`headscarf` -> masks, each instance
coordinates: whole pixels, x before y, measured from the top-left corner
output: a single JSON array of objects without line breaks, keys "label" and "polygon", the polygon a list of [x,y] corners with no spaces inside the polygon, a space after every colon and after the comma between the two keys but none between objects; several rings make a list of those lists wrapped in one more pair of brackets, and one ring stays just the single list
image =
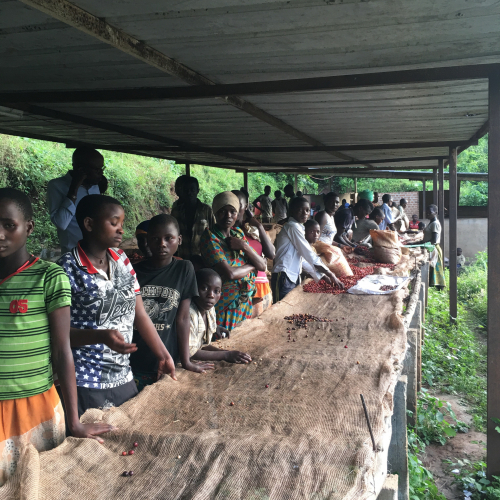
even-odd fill
[{"label": "headscarf", "polygon": [[225,206],[229,205],[235,208],[238,213],[240,207],[240,203],[238,198],[235,194],[230,191],[225,191],[216,195],[213,200],[212,206],[212,210],[215,215],[219,210]]},{"label": "headscarf", "polygon": [[373,191],[367,189],[359,193],[358,194],[358,200],[361,199],[365,199],[371,202],[373,202],[374,198],[374,194]]},{"label": "headscarf", "polygon": [[136,227],[135,236],[136,236],[139,234],[147,234],[148,232],[150,220],[147,220],[142,222]]}]

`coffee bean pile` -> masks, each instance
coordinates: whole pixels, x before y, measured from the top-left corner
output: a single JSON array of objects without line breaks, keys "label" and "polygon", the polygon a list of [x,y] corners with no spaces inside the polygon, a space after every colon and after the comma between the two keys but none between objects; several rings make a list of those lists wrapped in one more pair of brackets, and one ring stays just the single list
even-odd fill
[{"label": "coffee bean pile", "polygon": [[303,286],[304,292],[313,293],[328,293],[336,295],[338,294],[347,293],[347,290],[356,284],[361,279],[368,275],[373,274],[375,267],[383,267],[393,270],[395,266],[394,264],[388,264],[376,263],[376,266],[368,266],[361,268],[354,265],[355,263],[359,263],[359,259],[353,259],[349,264],[354,275],[352,276],[340,277],[339,280],[343,283],[344,287],[343,289],[334,284],[331,285],[323,281],[317,283],[313,281]]},{"label": "coffee bean pile", "polygon": [[[294,314],[283,318],[291,324],[295,324],[298,328],[302,328],[307,329],[307,323],[314,322],[332,322],[333,320],[326,318],[321,318],[313,315],[307,314]],[[290,331],[290,328],[287,329]],[[295,328],[292,329],[295,330]]]},{"label": "coffee bean pile", "polygon": [[398,287],[396,285],[392,286],[388,285],[382,285],[380,288],[381,291],[389,291],[394,290]]}]

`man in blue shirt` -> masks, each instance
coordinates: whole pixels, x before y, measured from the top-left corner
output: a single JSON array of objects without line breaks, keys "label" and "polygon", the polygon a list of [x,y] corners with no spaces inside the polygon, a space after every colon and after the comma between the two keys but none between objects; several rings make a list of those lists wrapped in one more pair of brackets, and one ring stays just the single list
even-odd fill
[{"label": "man in blue shirt", "polygon": [[65,176],[51,180],[48,184],[47,194],[51,221],[56,226],[62,255],[74,248],[82,238],[82,234],[75,217],[76,208],[81,199],[90,194],[100,194],[99,183],[105,179],[103,175],[104,157],[97,151],[89,147],[79,147],[74,152],[72,158],[73,170],[68,171]]},{"label": "man in blue shirt", "polygon": [[384,194],[382,198],[383,203],[381,207],[384,213],[384,219],[379,226],[381,230],[385,230],[387,228],[394,231],[396,230],[393,224],[402,217],[399,216],[394,219],[391,208],[392,204],[392,196],[389,194]]}]

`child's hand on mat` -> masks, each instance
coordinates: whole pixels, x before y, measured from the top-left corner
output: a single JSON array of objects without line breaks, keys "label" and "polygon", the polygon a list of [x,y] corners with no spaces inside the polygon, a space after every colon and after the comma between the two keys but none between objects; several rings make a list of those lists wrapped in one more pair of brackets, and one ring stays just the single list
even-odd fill
[{"label": "child's hand on mat", "polygon": [[81,422],[77,422],[75,425],[70,428],[71,436],[79,438],[89,438],[97,440],[101,444],[105,441],[98,436],[107,432],[115,430],[117,428],[109,424],[82,424]]},{"label": "child's hand on mat", "polygon": [[102,342],[106,345],[111,349],[121,354],[129,354],[137,351],[137,347],[135,343],[127,343],[122,335],[118,330],[112,329],[105,330],[101,330]]},{"label": "child's hand on mat", "polygon": [[246,364],[251,362],[252,360],[251,356],[247,353],[242,352],[238,351],[227,351],[225,357],[225,361],[233,363],[244,363]]},{"label": "child's hand on mat", "polygon": [[171,356],[169,354],[168,357],[162,358],[164,359],[159,360],[158,370],[157,375],[158,379],[164,374],[170,376],[173,380],[177,380],[175,373],[175,364]]},{"label": "child's hand on mat", "polygon": [[199,361],[201,362],[192,362],[190,361],[183,367],[187,370],[192,371],[196,373],[206,373],[206,370],[213,370],[214,368],[214,364],[209,362]]}]

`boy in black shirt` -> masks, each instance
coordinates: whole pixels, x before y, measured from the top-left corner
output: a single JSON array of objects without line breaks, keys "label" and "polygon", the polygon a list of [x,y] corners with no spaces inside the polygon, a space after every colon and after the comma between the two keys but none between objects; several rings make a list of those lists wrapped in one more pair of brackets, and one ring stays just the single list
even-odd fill
[{"label": "boy in black shirt", "polygon": [[[159,335],[175,362],[179,362],[178,337],[188,337],[190,329],[190,316],[189,312],[191,299],[198,295],[197,285],[193,266],[191,261],[172,259],[182,241],[177,220],[169,214],[161,214],[151,218],[148,230],[147,241],[152,257],[139,263],[135,267],[145,308],[154,324]],[[134,332],[134,341],[139,349],[131,355],[131,364],[136,381],[140,389],[155,382],[156,359],[153,354],[143,342],[140,336]],[[202,372],[214,365],[203,363],[193,363],[189,361],[183,368],[197,372]]]}]

